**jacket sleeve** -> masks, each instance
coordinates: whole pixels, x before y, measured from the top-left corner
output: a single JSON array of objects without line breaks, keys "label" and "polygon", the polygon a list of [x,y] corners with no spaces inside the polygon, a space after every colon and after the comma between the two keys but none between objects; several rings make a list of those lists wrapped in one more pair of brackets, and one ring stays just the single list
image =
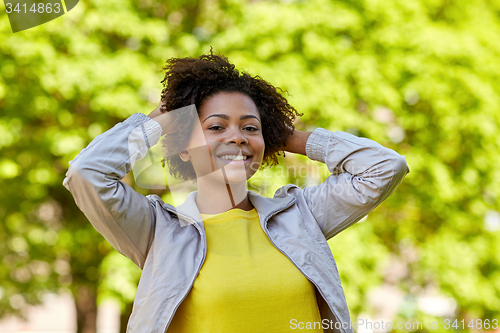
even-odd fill
[{"label": "jacket sleeve", "polygon": [[309,137],[306,144],[306,155],[311,159],[325,163],[331,173],[322,184],[315,186],[308,186],[303,189],[304,197],[319,226],[327,240],[360,220],[392,194],[405,176],[410,171],[404,157],[393,150],[385,147],[374,141],[366,138],[361,138],[345,132],[332,132],[322,128],[316,128]]},{"label": "jacket sleeve", "polygon": [[102,234],[115,249],[130,259],[142,269],[153,239],[156,219],[153,205],[148,198],[138,193],[128,185],[121,181],[132,168],[135,161],[144,157],[151,146],[157,143],[161,135],[162,130],[159,124],[142,113],[135,113],[124,121],[119,123],[104,133],[98,136],[71,161],[63,184],[72,194],[78,207],[82,211],[98,232]]}]

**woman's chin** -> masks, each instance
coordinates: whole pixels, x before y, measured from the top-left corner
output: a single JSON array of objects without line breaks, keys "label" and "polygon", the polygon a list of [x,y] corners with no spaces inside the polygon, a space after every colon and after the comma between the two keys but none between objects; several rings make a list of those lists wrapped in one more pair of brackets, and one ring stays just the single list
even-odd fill
[{"label": "woman's chin", "polygon": [[225,184],[235,185],[242,183],[246,183],[248,178],[245,170],[229,170],[225,168],[224,170],[220,169],[215,172],[207,174],[202,177],[198,177],[198,180],[207,183],[207,182],[213,184],[210,186],[219,186]]},{"label": "woman's chin", "polygon": [[225,179],[225,183],[228,184],[233,185],[244,183],[246,183],[247,179],[247,177],[246,173],[239,173],[227,172],[226,170]]},{"label": "woman's chin", "polygon": [[239,184],[245,182],[253,176],[258,170],[262,162],[248,161],[247,163],[243,163],[243,161],[235,161],[231,163],[230,162],[215,160],[215,172],[212,172],[211,169],[204,166],[202,179],[200,176],[200,172],[197,172],[198,178],[199,180],[203,179],[204,182],[215,182],[214,185],[223,184]]}]

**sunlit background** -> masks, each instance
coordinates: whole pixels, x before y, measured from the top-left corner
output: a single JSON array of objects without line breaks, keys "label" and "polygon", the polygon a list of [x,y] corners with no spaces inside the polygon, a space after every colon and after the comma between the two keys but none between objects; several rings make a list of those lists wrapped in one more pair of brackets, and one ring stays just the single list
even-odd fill
[{"label": "sunlit background", "polygon": [[[92,139],[135,112],[149,113],[158,105],[165,60],[171,57],[198,56],[211,50],[224,55],[240,69],[259,76],[288,91],[287,98],[304,116],[295,123],[299,130],[313,130],[316,126],[369,138],[404,155],[411,171],[395,193],[363,220],[329,241],[338,265],[352,320],[363,319],[423,323],[422,327],[402,328],[395,331],[448,332],[443,321],[464,320],[465,331],[473,331],[468,325],[474,319],[474,331],[494,330],[493,319],[500,319],[500,17],[499,0],[439,0],[279,1],[211,0],[194,1],[124,0],[83,0],[69,13],[38,27],[13,34],[2,2],[0,2],[0,318],[0,332],[54,332],[111,333],[124,332],[141,271],[130,261],[113,250],[82,214],[62,182],[69,163]],[[276,169],[256,175],[252,184],[269,197],[278,186],[293,182],[302,186],[318,184],[327,176],[323,171],[306,175],[283,173],[270,177]],[[323,170],[321,165],[302,156],[287,154],[280,165]],[[167,191],[139,188],[130,174],[123,180],[143,194],[155,193],[168,199]],[[439,320],[439,329],[430,329],[428,323]],[[371,333],[368,327],[357,332]],[[22,315],[29,321],[14,318]]]}]

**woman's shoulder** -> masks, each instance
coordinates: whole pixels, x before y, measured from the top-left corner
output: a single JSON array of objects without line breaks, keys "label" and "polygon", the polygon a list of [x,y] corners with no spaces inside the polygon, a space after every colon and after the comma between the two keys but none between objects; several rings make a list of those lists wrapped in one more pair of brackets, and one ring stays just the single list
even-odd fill
[{"label": "woman's shoulder", "polygon": [[290,195],[295,196],[300,195],[302,188],[295,184],[287,184],[277,189],[274,195],[275,198],[280,197],[278,198],[283,198]]},{"label": "woman's shoulder", "polygon": [[168,212],[173,216],[171,217],[176,217],[176,214],[174,213],[176,210],[175,206],[171,205],[171,204],[164,201],[159,195],[155,194],[150,194],[146,196],[150,203],[153,208],[160,207],[164,210]]},{"label": "woman's shoulder", "polygon": [[283,207],[292,205],[297,202],[297,199],[302,201],[303,197],[301,193],[302,189],[296,185],[292,184],[288,184],[279,188],[275,193],[273,197],[269,197],[261,195],[260,192],[248,191],[248,193],[250,200],[261,214],[263,210],[264,211],[273,211]]}]

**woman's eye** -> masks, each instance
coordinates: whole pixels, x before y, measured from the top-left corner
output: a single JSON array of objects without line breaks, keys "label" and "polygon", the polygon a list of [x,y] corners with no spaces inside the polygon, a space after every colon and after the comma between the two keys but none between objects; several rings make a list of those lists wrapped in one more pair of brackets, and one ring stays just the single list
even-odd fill
[{"label": "woman's eye", "polygon": [[256,131],[259,129],[255,127],[245,127],[246,130],[252,131]]},{"label": "woman's eye", "polygon": [[216,125],[212,125],[214,126],[211,126],[207,129],[212,130],[213,130],[217,131],[222,129],[222,126]]}]

